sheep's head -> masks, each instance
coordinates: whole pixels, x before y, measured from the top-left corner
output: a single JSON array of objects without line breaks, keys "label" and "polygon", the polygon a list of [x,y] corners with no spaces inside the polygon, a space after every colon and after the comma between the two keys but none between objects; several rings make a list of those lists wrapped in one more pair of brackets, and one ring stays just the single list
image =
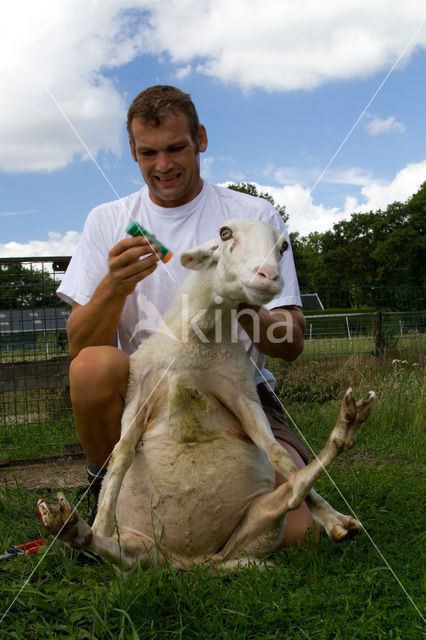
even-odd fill
[{"label": "sheep's head", "polygon": [[280,262],[282,255],[288,246],[284,235],[273,227],[261,221],[249,219],[230,219],[219,229],[219,238],[205,243],[183,253],[180,258],[182,265],[191,270],[214,270],[213,278],[215,294],[234,303],[244,302],[249,304],[258,305],[264,304],[273,298],[282,290],[283,280],[280,271]]}]

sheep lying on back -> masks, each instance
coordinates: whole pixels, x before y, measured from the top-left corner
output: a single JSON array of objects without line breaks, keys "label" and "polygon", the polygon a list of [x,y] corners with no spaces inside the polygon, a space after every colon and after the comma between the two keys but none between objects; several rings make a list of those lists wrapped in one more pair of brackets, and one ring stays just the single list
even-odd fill
[{"label": "sheep lying on back", "polygon": [[[240,303],[262,305],[274,298],[283,287],[279,266],[280,258],[287,245],[284,236],[265,223],[248,219],[233,219],[220,229],[219,238],[181,254],[181,264],[194,271],[186,280],[163,319],[170,332],[153,334],[131,357],[129,384],[123,417],[121,438],[115,447],[101,493],[99,511],[92,528],[80,518],[60,493],[58,507],[48,507],[42,499],[38,504],[41,516],[48,529],[75,548],[86,548],[128,571],[137,559],[147,566],[154,561],[180,568],[206,561],[228,568],[261,558],[277,549],[282,538],[286,513],[307,500],[315,519],[335,541],[356,534],[361,526],[356,520],[338,513],[311,488],[323,470],[341,451],[353,446],[357,430],[370,411],[374,393],[355,405],[350,389],[345,395],[337,423],[319,457],[299,472],[287,451],[276,442],[258,398],[252,367],[241,343],[237,341],[235,311]],[[287,478],[287,482],[274,490],[275,469]]]}]

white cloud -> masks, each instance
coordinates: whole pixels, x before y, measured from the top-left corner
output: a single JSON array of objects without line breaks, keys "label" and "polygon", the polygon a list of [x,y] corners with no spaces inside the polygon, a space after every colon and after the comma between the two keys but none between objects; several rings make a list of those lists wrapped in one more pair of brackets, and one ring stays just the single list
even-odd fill
[{"label": "white cloud", "polygon": [[175,75],[178,80],[182,80],[186,78],[191,73],[192,69],[190,65],[186,65],[185,67],[178,68]]},{"label": "white cloud", "polygon": [[64,235],[54,232],[49,232],[47,240],[32,240],[26,243],[21,243],[12,241],[4,244],[0,243],[0,257],[32,257],[55,256],[68,256],[73,254],[81,234],[75,231],[67,231]]},{"label": "white cloud", "polygon": [[215,158],[210,156],[209,157],[201,156],[200,167],[203,178],[207,180],[211,177],[211,169],[215,161]]},{"label": "white cloud", "polygon": [[[315,191],[312,195],[309,189],[299,184],[288,184],[281,187],[270,185],[261,185],[252,181],[248,180],[257,186],[259,192],[268,192],[274,199],[277,204],[284,205],[289,216],[288,227],[291,232],[297,231],[303,236],[315,231],[322,232],[332,228],[333,224],[344,219],[350,219],[352,213],[374,211],[378,209],[384,209],[390,204],[396,201],[404,202],[415,193],[426,179],[426,160],[419,163],[411,163],[399,171],[391,181],[380,180],[374,177],[369,173],[356,168],[340,172],[335,171],[330,182],[349,184],[360,187],[360,199],[350,196],[346,197],[343,206],[328,207],[320,203],[315,203]],[[359,179],[364,176],[364,183]]]},{"label": "white cloud", "polygon": [[395,116],[389,116],[387,119],[383,119],[376,117],[367,122],[366,127],[368,133],[374,136],[386,133],[397,132],[401,133],[406,131],[406,128],[404,124],[396,120]]},{"label": "white cloud", "polygon": [[329,169],[324,176],[323,181],[332,184],[346,184],[359,186],[363,186],[373,180],[373,175],[371,172],[358,167],[353,167],[348,169],[340,170]]},{"label": "white cloud", "polygon": [[285,205],[289,219],[287,225],[291,232],[297,231],[302,235],[306,235],[314,231],[322,232],[332,227],[333,224],[346,215],[337,207],[328,208],[322,204],[314,204],[314,198],[309,189],[299,184],[292,184],[281,187],[277,187],[269,185],[258,185],[259,191],[265,191],[271,195],[277,204]]},{"label": "white cloud", "polygon": [[120,7],[129,4],[112,0],[100,3],[88,3],[83,0],[46,0],[36,3],[25,0],[17,0],[12,3],[3,3],[0,15],[0,78],[2,89],[2,99],[0,105],[0,169],[13,172],[34,171],[47,171],[65,167],[77,156],[86,157],[87,153],[66,118],[70,120],[93,155],[102,150],[118,154],[120,150],[120,134],[125,115],[124,101],[104,71],[120,66],[133,58],[143,44],[128,15],[117,16]]},{"label": "white cloud", "polygon": [[[16,0],[12,3],[3,2],[0,12],[0,79],[2,90],[0,109],[0,169],[13,172],[54,170],[64,167],[78,157],[87,157],[82,144],[59,110],[59,105],[93,154],[103,151],[119,154],[125,113],[125,102],[109,73],[143,54],[152,54],[175,65],[175,75],[181,79],[195,71],[223,81],[235,83],[245,89],[286,90],[311,89],[327,82],[362,77],[390,67],[407,44],[421,23],[424,11],[423,0],[410,0],[401,4],[390,0],[348,0],[344,2],[304,0],[297,2],[270,0],[254,3],[250,0],[161,0],[104,0],[100,3],[81,0]],[[417,46],[426,47],[426,28],[418,33],[405,57],[405,62]]]},{"label": "white cloud", "polygon": [[352,203],[352,211],[367,211],[380,209],[384,209],[387,205],[397,201],[404,202],[419,189],[422,183],[426,181],[426,160],[421,162],[409,164],[398,172],[391,182],[372,180],[362,187],[361,192],[364,197],[365,201],[361,202]]},{"label": "white cloud", "polygon": [[[254,3],[250,0],[188,0],[183,4],[177,0],[165,1],[152,5],[149,40],[150,50],[155,53],[167,53],[178,66],[190,63],[200,72],[227,82],[234,82],[246,89],[257,88],[277,90],[311,89],[331,80],[339,80],[365,76],[389,67],[394,63],[422,22],[424,15],[423,0],[417,0],[401,3],[385,0],[372,3],[368,0],[347,0],[343,2],[304,0],[297,2],[270,0]],[[412,44],[426,46],[426,32],[421,30]]]}]

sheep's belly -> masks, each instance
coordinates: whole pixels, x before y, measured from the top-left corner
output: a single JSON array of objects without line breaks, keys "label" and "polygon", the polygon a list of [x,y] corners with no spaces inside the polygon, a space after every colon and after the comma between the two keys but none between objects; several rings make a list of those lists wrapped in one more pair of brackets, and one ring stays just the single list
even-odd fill
[{"label": "sheep's belly", "polygon": [[227,540],[239,522],[246,509],[255,497],[271,491],[274,485],[274,472],[265,455],[252,443],[229,437],[206,442],[182,445],[161,438],[147,439],[137,450],[133,464],[125,476],[117,504],[116,513],[119,530],[133,529],[148,538],[161,543],[162,548],[191,557],[217,552]]}]

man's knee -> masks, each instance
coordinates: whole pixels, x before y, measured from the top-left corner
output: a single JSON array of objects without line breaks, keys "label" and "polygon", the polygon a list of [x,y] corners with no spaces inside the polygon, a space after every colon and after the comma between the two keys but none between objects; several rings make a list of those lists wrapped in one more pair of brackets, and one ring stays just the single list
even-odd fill
[{"label": "man's knee", "polygon": [[69,371],[71,398],[75,401],[81,394],[85,396],[95,389],[98,396],[113,393],[118,393],[124,397],[126,392],[129,369],[129,356],[115,347],[101,346],[92,346],[82,349],[76,357],[72,360]]}]

